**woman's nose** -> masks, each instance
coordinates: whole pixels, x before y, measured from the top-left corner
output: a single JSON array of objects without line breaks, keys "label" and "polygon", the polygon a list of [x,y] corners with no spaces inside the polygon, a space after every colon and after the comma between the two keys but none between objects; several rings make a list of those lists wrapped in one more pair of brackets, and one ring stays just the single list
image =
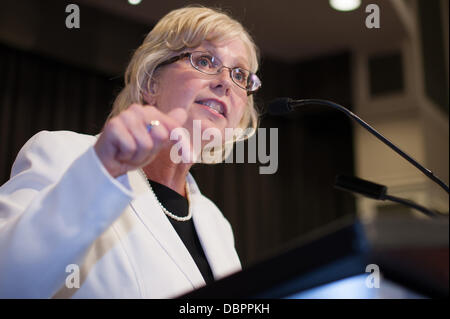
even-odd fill
[{"label": "woman's nose", "polygon": [[226,95],[228,95],[232,85],[233,85],[231,77],[230,70],[226,69],[227,68],[222,68],[219,72],[219,73],[215,75],[213,80],[211,84],[212,88],[217,89],[222,89]]}]

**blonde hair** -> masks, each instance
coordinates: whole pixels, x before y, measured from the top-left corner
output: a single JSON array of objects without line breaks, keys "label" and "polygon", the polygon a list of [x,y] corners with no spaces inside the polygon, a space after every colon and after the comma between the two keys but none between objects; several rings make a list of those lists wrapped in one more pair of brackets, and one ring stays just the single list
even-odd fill
[{"label": "blonde hair", "polygon": [[[218,9],[213,9],[200,6],[191,6],[171,11],[161,19],[146,37],[143,42],[134,53],[126,70],[124,79],[125,85],[114,101],[112,111],[107,119],[117,115],[134,103],[144,104],[143,89],[149,89],[151,81],[154,80],[155,70],[159,64],[177,55],[187,48],[194,48],[198,46],[205,40],[213,43],[234,38],[241,39],[248,52],[249,69],[255,74],[258,68],[259,52],[252,38],[240,23]],[[258,125],[259,114],[254,104],[253,96],[249,95],[248,104],[238,127],[244,130],[250,128],[250,133],[234,138],[233,142],[246,139],[254,134]]]}]

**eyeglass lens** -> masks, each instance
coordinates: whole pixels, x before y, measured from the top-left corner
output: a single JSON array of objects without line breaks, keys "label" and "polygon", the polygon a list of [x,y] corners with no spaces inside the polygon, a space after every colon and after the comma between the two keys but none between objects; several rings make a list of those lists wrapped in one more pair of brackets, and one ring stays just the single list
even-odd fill
[{"label": "eyeglass lens", "polygon": [[230,69],[230,75],[234,83],[235,83],[242,88],[251,91],[256,90],[259,86],[259,80],[256,75],[252,74],[250,71],[237,67],[233,68],[225,67],[219,59],[208,53],[204,52],[192,52],[190,58],[191,64],[195,68],[201,72],[212,75],[219,73],[223,67]]}]

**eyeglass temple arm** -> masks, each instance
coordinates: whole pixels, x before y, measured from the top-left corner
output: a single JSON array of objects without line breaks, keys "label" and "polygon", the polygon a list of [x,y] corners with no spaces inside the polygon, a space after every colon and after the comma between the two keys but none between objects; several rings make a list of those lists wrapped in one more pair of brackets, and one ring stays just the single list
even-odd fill
[{"label": "eyeglass temple arm", "polygon": [[175,56],[159,64],[158,67],[170,64],[175,62],[188,56],[190,56],[191,53],[186,52],[186,53],[181,54],[177,56]]}]

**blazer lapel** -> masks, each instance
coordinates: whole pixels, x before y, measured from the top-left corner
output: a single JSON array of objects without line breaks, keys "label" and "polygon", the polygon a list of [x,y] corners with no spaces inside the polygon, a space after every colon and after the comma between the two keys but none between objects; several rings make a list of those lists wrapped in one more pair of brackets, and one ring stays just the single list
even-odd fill
[{"label": "blazer lapel", "polygon": [[195,289],[206,284],[199,270],[192,257],[170,222],[159,206],[155,196],[150,190],[146,180],[138,171],[133,171],[128,173],[130,184],[137,195],[135,200],[132,201],[130,205],[149,231],[186,277]]},{"label": "blazer lapel", "polygon": [[224,229],[218,223],[216,217],[211,210],[217,210],[216,206],[210,205],[208,201],[205,201],[193,177],[189,174],[187,179],[190,191],[190,197],[191,201],[190,210],[191,208],[195,227],[203,249],[214,276],[216,280],[224,277],[230,274],[241,270],[241,265],[233,243],[228,242],[228,238],[224,238]]}]

